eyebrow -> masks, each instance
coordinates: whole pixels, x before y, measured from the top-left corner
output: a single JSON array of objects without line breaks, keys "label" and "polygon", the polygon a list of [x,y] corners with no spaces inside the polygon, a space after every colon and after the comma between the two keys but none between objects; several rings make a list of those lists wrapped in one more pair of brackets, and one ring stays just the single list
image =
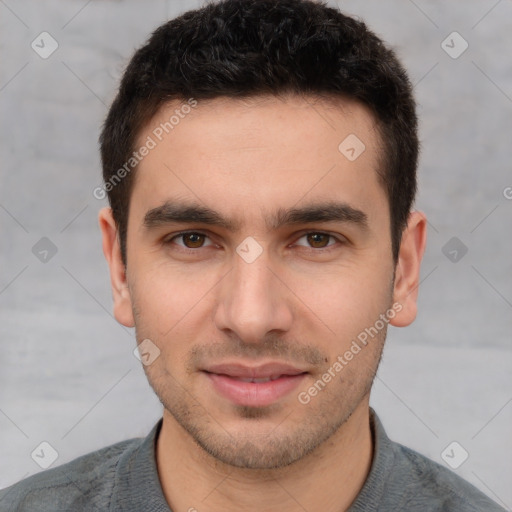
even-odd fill
[{"label": "eyebrow", "polygon": [[[303,207],[286,209],[280,207],[272,216],[264,218],[268,230],[276,230],[283,226],[321,222],[337,222],[353,224],[364,230],[368,230],[368,216],[362,211],[344,203],[330,201],[310,204]],[[239,219],[228,219],[218,212],[200,204],[177,201],[167,201],[161,205],[150,210],[146,213],[143,222],[143,228],[150,230],[170,223],[203,224],[220,227],[232,232],[240,231],[242,224]]]}]

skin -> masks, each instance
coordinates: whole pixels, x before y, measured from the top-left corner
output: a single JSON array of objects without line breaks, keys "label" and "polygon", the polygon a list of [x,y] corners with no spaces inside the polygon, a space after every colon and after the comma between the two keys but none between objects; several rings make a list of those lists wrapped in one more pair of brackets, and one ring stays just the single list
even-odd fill
[{"label": "skin", "polygon": [[[149,338],[161,353],[145,370],[149,381],[164,406],[163,425],[157,444],[157,467],[164,494],[172,510],[246,511],[345,511],[357,496],[370,470],[373,448],[369,420],[369,394],[386,336],[386,326],[306,405],[298,401],[298,393],[309,389],[348,350],[357,335],[372,325],[396,303],[401,310],[388,322],[395,326],[408,326],[415,318],[420,265],[426,242],[426,219],[423,213],[411,211],[396,265],[392,258],[388,199],[377,177],[380,140],[372,114],[366,107],[350,100],[329,101],[288,95],[282,98],[216,99],[199,103],[139,164],[131,197],[127,237],[127,268],[122,265],[117,230],[109,207],[99,213],[104,253],[110,268],[115,317],[123,326],[135,327],[138,342]],[[204,366],[228,361],[254,366],[269,361],[286,362],[308,372],[296,389],[269,405],[258,407],[238,406],[217,392],[204,372]],[[366,214],[367,227],[355,222],[326,221],[269,228],[264,220],[279,208],[295,208],[326,201],[342,202]],[[236,231],[194,222],[143,227],[146,213],[169,200],[194,201],[240,223]],[[356,134],[367,148],[355,161],[349,161],[337,148],[349,134]],[[141,144],[158,124],[168,119],[179,104],[175,102],[163,107],[139,135]],[[256,259],[249,264],[235,250],[249,236],[263,249]],[[184,230],[200,232],[197,236],[171,238]]]}]

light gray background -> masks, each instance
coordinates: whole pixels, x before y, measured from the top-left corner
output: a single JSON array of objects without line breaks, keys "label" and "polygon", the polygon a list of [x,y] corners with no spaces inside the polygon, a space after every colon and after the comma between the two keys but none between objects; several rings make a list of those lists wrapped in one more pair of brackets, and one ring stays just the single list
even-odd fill
[{"label": "light gray background", "polygon": [[[97,136],[122,70],[135,49],[165,20],[201,3],[193,1],[82,1],[0,0],[1,68],[0,72],[1,146],[0,224],[2,245],[0,256],[0,488],[41,470],[30,454],[45,440],[59,453],[53,467],[90,451],[127,438],[145,435],[161,415],[161,406],[148,385],[139,361],[133,356],[134,333],[113,320],[108,269],[102,253],[96,212],[107,203],[95,199],[91,191],[101,183]],[[512,380],[511,376],[512,288],[512,199],[512,148],[512,0],[451,1],[369,0],[339,2],[342,11],[359,16],[398,51],[415,85],[421,120],[422,155],[419,173],[420,193],[416,204],[429,218],[428,246],[422,268],[418,319],[408,329],[391,328],[371,400],[391,437],[444,464],[440,453],[455,440],[469,453],[469,458],[455,471],[510,510],[512,506]],[[31,42],[45,30],[60,44],[56,52],[44,60],[31,49]],[[452,59],[440,45],[455,30],[470,44],[460,58]],[[441,250],[454,235],[469,249],[466,255],[454,264]],[[44,264],[31,250],[43,236],[55,243],[58,252]]]}]

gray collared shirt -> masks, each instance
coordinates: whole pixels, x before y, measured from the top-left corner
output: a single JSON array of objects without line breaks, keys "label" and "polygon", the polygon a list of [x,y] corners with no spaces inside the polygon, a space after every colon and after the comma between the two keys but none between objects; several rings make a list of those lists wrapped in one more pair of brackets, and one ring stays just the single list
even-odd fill
[{"label": "gray collared shirt", "polygon": [[[145,438],[126,440],[85,455],[65,464],[36,474],[0,491],[0,512],[105,512],[172,512],[165,499],[158,476],[155,454],[156,442],[162,423],[161,418]],[[420,454],[389,439],[377,415],[370,410],[371,426],[374,443],[374,454],[370,472],[363,487],[348,512],[448,511],[467,512],[491,512],[506,511],[480,491],[451,471]],[[203,507],[197,504],[196,509],[200,511]]]}]

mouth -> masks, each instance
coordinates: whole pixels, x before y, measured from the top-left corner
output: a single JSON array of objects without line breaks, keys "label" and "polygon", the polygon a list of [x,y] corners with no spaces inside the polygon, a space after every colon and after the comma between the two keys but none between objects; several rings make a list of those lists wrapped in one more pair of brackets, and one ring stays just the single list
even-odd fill
[{"label": "mouth", "polygon": [[227,376],[243,382],[249,382],[256,383],[267,382],[279,379],[282,375],[277,375],[264,378],[242,378],[231,376]]},{"label": "mouth", "polygon": [[308,371],[285,364],[273,362],[262,365],[252,366],[237,364],[229,364],[215,365],[202,370],[215,392],[235,405],[258,407],[267,406],[277,402],[287,396],[301,383],[308,373]]}]

